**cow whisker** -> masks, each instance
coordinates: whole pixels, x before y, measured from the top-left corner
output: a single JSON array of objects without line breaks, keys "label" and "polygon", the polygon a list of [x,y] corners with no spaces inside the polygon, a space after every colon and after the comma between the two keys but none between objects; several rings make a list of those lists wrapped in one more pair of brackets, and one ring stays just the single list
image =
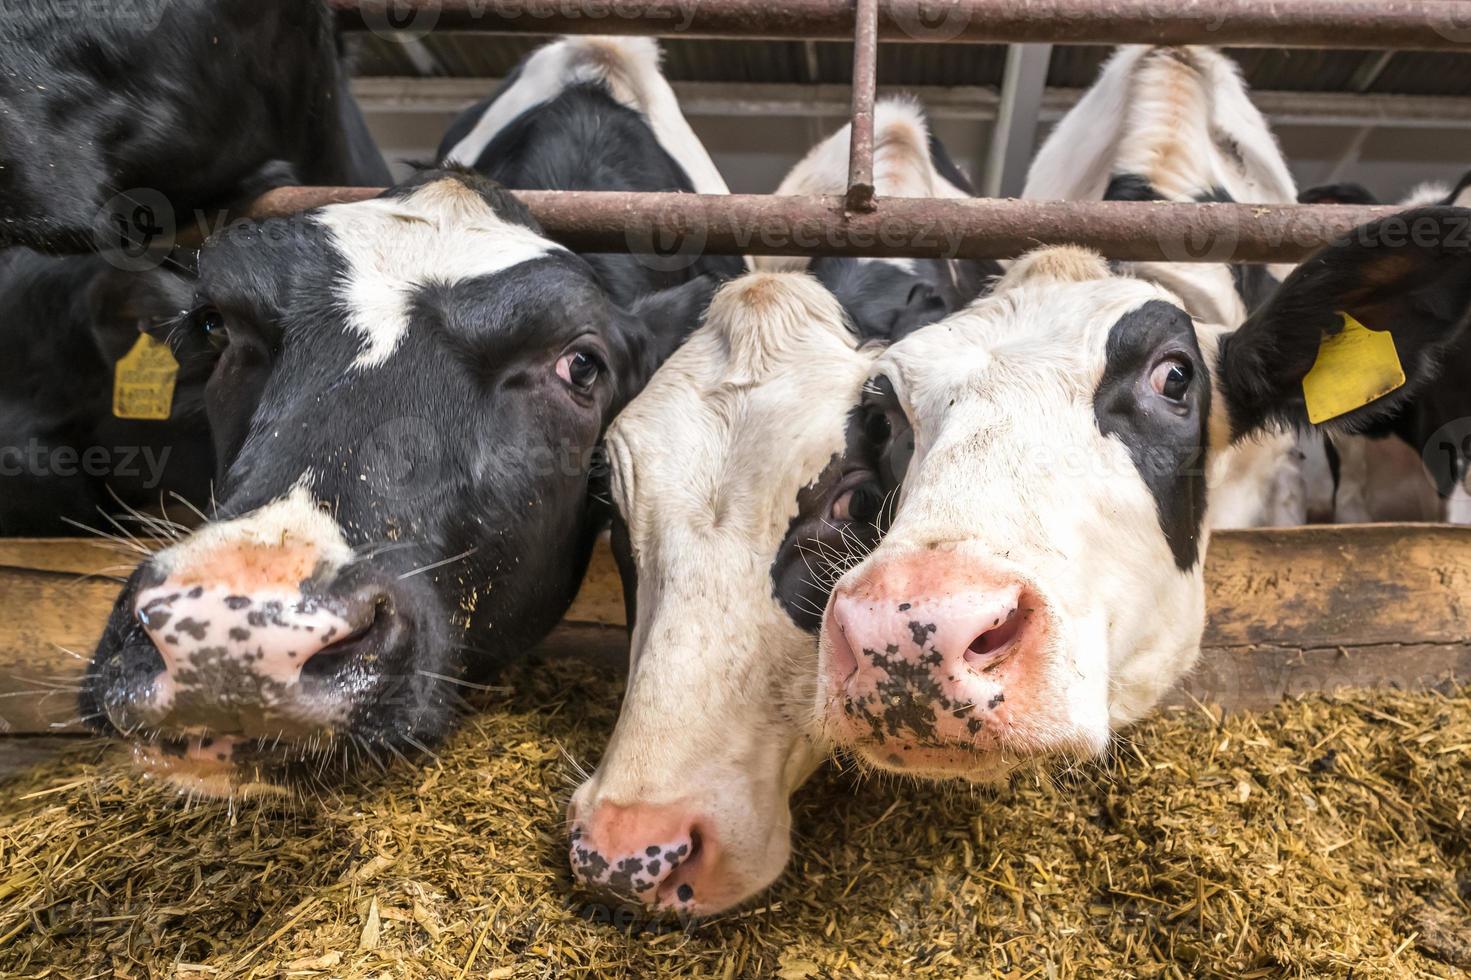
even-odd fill
[{"label": "cow whisker", "polygon": [[476,683],[436,672],[415,668],[417,674],[437,680],[474,690],[497,693],[509,693],[512,689],[506,686],[499,686]]},{"label": "cow whisker", "polygon": [[448,565],[461,560],[475,553],[479,548],[473,547],[457,555],[428,564],[399,575],[397,579],[401,581],[410,577]]}]

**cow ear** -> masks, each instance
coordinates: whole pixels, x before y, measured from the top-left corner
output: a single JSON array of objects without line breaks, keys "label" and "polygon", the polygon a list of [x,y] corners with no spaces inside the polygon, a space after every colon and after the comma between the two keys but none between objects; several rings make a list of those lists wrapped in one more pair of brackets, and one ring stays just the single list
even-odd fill
[{"label": "cow ear", "polygon": [[682,284],[641,297],[634,302],[631,312],[648,327],[653,339],[652,349],[656,365],[661,364],[701,323],[719,284],[716,278],[707,274],[696,277]]},{"label": "cow ear", "polygon": [[1441,353],[1457,339],[1471,317],[1471,209],[1434,206],[1387,216],[1353,230],[1346,238],[1312,256],[1288,277],[1270,300],[1220,343],[1217,365],[1220,386],[1229,415],[1233,440],[1275,423],[1301,427],[1313,422],[1353,431],[1394,410],[1436,376]]}]

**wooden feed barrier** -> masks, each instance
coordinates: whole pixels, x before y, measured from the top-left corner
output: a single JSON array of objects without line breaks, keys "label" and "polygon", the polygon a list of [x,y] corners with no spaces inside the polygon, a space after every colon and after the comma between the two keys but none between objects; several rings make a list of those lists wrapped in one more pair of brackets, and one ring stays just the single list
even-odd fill
[{"label": "wooden feed barrier", "polygon": [[[1193,698],[1234,710],[1266,708],[1286,696],[1347,686],[1424,689],[1471,672],[1471,527],[1389,524],[1347,527],[1317,526],[1215,533],[1206,565],[1209,617],[1200,664],[1172,697],[1177,704]],[[104,624],[131,560],[92,540],[0,540],[0,694],[38,693],[0,698],[0,734],[29,735],[79,732],[72,688],[81,675]],[[620,663],[626,647],[622,593],[616,569],[606,546],[598,547],[580,593],[561,626],[542,644],[546,652],[601,656]]]}]

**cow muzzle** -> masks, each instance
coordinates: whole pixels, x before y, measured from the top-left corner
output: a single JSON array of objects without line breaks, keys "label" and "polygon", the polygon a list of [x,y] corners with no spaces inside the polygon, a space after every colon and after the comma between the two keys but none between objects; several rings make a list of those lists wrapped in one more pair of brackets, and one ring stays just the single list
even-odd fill
[{"label": "cow muzzle", "polygon": [[333,582],[259,588],[243,592],[226,585],[182,585],[169,578],[161,584],[141,591],[134,602],[134,613],[162,663],[147,696],[127,705],[120,722],[137,721],[156,729],[225,733],[257,738],[303,738],[325,735],[348,720],[352,708],[379,680],[372,668],[392,630],[393,611],[387,592],[368,585],[342,590]]},{"label": "cow muzzle", "polygon": [[839,584],[829,602],[823,625],[819,703],[825,729],[839,746],[849,748],[878,767],[917,775],[956,776],[983,781],[999,778],[1015,767],[1021,754],[1009,749],[1018,731],[1036,727],[1037,716],[1055,711],[1052,672],[1055,619],[1038,588],[1003,563],[971,559],[952,548],[918,550],[872,564]]}]

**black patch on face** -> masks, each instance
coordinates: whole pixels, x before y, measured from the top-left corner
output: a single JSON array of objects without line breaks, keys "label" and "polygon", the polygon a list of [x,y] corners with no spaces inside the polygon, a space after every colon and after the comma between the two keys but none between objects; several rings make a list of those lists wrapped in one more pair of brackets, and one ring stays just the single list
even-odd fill
[{"label": "black patch on face", "polygon": [[[834,458],[814,482],[798,492],[798,510],[771,566],[774,595],[798,627],[814,635],[820,630],[823,611],[837,578],[869,553],[878,544],[893,518],[896,499],[912,447],[912,433],[885,378],[867,386],[858,407],[850,413],[846,427],[844,452]],[[835,513],[835,506],[846,498],[846,518]]]},{"label": "black patch on face", "polygon": [[1361,184],[1349,182],[1321,185],[1302,190],[1298,195],[1298,202],[1305,204],[1327,204],[1372,205],[1380,203],[1376,196]]},{"label": "black patch on face", "polygon": [[1140,202],[1165,200],[1146,178],[1136,174],[1126,173],[1113,175],[1105,191],[1103,199],[1109,201],[1133,201]]},{"label": "black patch on face", "polygon": [[[1199,559],[1198,539],[1206,504],[1206,486],[1203,466],[1210,409],[1210,380],[1189,316],[1181,309],[1163,301],[1153,300],[1121,317],[1111,330],[1106,345],[1106,369],[1093,398],[1098,430],[1125,443],[1139,474],[1155,500],[1160,524],[1179,569],[1193,568]],[[1181,401],[1175,403],[1153,391],[1150,374],[1161,360],[1172,356],[1189,365],[1194,377]]]}]

